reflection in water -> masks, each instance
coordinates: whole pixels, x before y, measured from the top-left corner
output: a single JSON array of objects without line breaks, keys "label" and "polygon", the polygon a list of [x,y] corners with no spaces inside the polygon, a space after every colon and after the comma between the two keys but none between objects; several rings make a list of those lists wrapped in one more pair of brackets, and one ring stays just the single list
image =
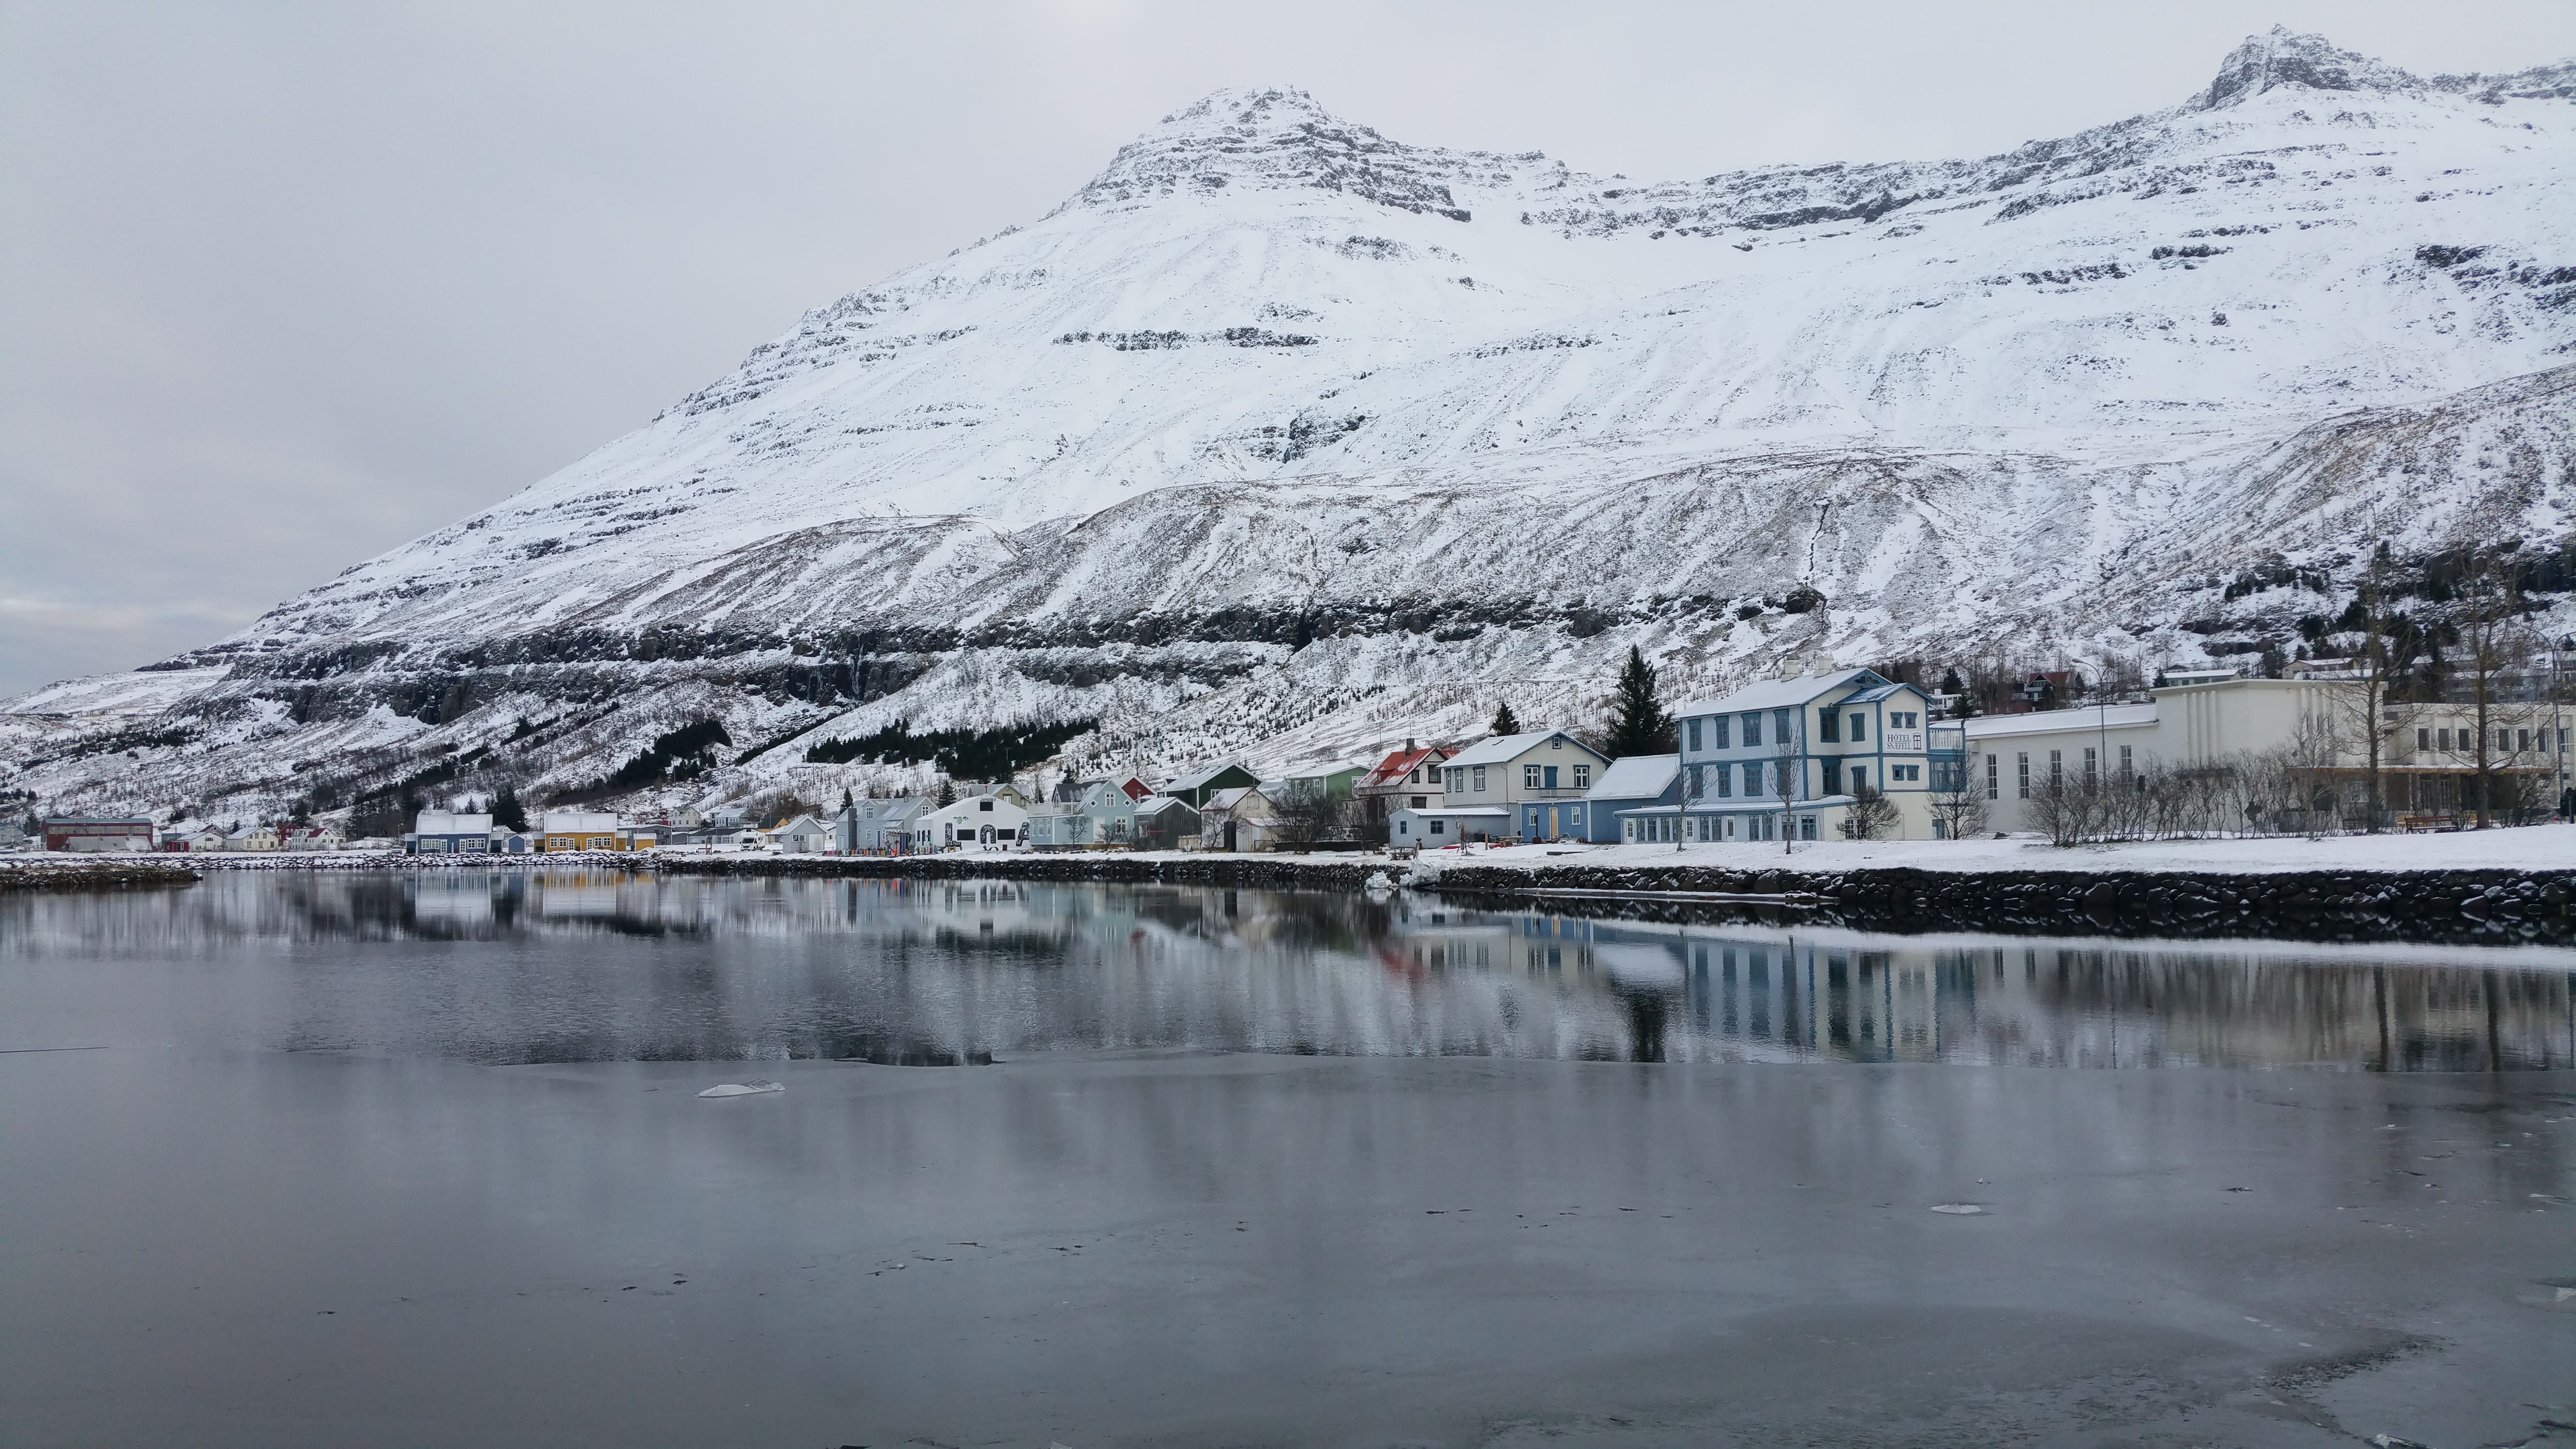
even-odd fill
[{"label": "reflection in water", "polygon": [[221,874],[184,893],[0,897],[0,1047],[130,1020],[150,1002],[182,1041],[442,1055],[484,1062],[832,1057],[940,1065],[1048,1048],[1195,1048],[1362,1054],[1498,1055],[1644,1061],[1797,1060],[1965,1062],[2092,1067],[2326,1064],[2400,1072],[2576,1065],[2575,953],[2424,948],[2185,947],[1799,933],[1761,925],[1686,927],[1444,907],[1437,900],[1077,884],[879,880],[733,880],[578,871]]}]

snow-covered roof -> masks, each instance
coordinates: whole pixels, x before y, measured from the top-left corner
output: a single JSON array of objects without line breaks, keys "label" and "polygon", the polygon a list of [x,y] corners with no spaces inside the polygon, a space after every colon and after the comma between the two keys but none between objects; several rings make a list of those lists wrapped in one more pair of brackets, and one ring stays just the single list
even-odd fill
[{"label": "snow-covered roof", "polygon": [[1186,801],[1166,795],[1154,795],[1138,801],[1135,808],[1139,816],[1158,814],[1171,809],[1187,809],[1191,808]]},{"label": "snow-covered roof", "polygon": [[2085,730],[2153,727],[2158,721],[2158,707],[2154,703],[2101,706],[2090,706],[2017,714],[1978,716],[1963,722],[1969,740]]},{"label": "snow-covered roof", "polygon": [[1421,818],[1471,818],[1507,820],[1512,813],[1507,807],[1493,806],[1435,806],[1414,808],[1410,807],[1394,812]]},{"label": "snow-covered roof", "polygon": [[1166,788],[1170,792],[1198,790],[1226,771],[1239,769],[1251,772],[1237,760],[1226,760],[1180,777],[1171,782]]},{"label": "snow-covered roof", "polygon": [[421,835],[461,835],[488,834],[494,823],[489,813],[465,813],[435,810],[423,810],[415,818],[415,833]]},{"label": "snow-covered roof", "polygon": [[1597,760],[1606,758],[1562,730],[1545,730],[1491,738],[1467,747],[1445,762],[1444,766],[1464,766],[1507,764],[1553,738],[1559,738]]},{"label": "snow-covered roof", "polygon": [[1670,712],[1677,718],[1730,713],[1747,713],[1799,706],[1858,681],[1882,685],[1885,681],[1867,668],[1855,668],[1756,683],[1714,700],[1687,702]]},{"label": "snow-covered roof", "polygon": [[1625,756],[1611,762],[1585,796],[1587,800],[1651,799],[1660,796],[1672,783],[1679,770],[1679,756],[1675,754]]},{"label": "snow-covered roof", "polygon": [[1261,787],[1255,786],[1229,788],[1216,792],[1209,797],[1205,809],[1210,812],[1222,812],[1234,810],[1249,797],[1259,793]]}]

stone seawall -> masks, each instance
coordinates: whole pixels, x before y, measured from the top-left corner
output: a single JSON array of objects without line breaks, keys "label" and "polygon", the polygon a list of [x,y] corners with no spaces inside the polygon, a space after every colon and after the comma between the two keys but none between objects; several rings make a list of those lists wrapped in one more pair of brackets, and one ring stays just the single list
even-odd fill
[{"label": "stone seawall", "polygon": [[1916,933],[1955,931],[2196,939],[2258,937],[2320,941],[2388,940],[2467,944],[2576,944],[2576,873],[2499,870],[2331,871],[2267,874],[2173,872],[1929,871],[1903,868],[1826,872],[1678,867],[1634,869],[1567,867],[1536,871],[1466,866],[1441,871],[1435,886],[1442,895],[1563,908],[1577,901],[1627,914],[1680,919],[1696,908],[1725,908],[1729,896],[1812,903],[1813,916],[1855,929]]},{"label": "stone seawall", "polygon": [[88,861],[38,858],[0,863],[0,892],[33,891],[92,891],[172,887],[192,884],[200,879],[198,872],[185,866],[120,858]]},{"label": "stone seawall", "polygon": [[1374,874],[1451,899],[1579,914],[1680,921],[1803,919],[1858,929],[1904,933],[1967,932],[2189,939],[2244,938],[2480,944],[2576,944],[2576,873],[2469,870],[2402,872],[2328,871],[2289,873],[1860,870],[1839,872],[1696,867],[1484,866],[1462,864],[1427,870],[1387,861],[1240,855],[1051,854],[841,858],[717,857],[657,858],[651,869],[688,874],[1127,882],[1242,888],[1357,890]]}]

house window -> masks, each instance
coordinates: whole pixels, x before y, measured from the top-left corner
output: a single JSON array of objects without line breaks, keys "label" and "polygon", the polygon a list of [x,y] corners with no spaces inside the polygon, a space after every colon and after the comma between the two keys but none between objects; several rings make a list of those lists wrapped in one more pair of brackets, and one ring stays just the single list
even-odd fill
[{"label": "house window", "polygon": [[1831,743],[1839,743],[1839,712],[1829,709],[1819,715],[1819,737],[1822,742]]},{"label": "house window", "polygon": [[1419,809],[1427,807],[1427,795],[1416,795],[1408,797],[1410,808]]},{"label": "house window", "polygon": [[1865,741],[1867,732],[1867,718],[1865,714],[1855,713],[1850,717],[1850,739],[1856,743]]},{"label": "house window", "polygon": [[1472,767],[1472,793],[1483,793],[1487,788],[1487,768],[1482,766]]},{"label": "house window", "polygon": [[2443,728],[2438,731],[2438,748],[2444,751],[2448,751],[2452,748],[2451,729]]},{"label": "house window", "polygon": [[2416,749],[2421,750],[2428,750],[2432,748],[2431,733],[2429,729],[2419,727],[2416,731]]},{"label": "house window", "polygon": [[1852,792],[1857,793],[1867,788],[1866,768],[1856,765],[1851,768],[1850,781]]},{"label": "house window", "polygon": [[1996,754],[1990,753],[1985,756],[1986,772],[1986,798],[1990,800],[1999,799],[1999,758]]},{"label": "house window", "polygon": [[1818,839],[1818,818],[1813,815],[1799,817],[1800,839],[1812,841]]},{"label": "house window", "polygon": [[978,807],[980,811],[990,813],[994,808],[994,801],[987,799],[978,802]]},{"label": "house window", "polygon": [[2119,772],[2124,778],[2134,775],[2133,746],[2124,745],[2119,748]]},{"label": "house window", "polygon": [[1589,764],[1579,764],[1572,766],[1572,783],[1575,788],[1588,788],[1591,781],[1591,768]]},{"label": "house window", "polygon": [[1743,732],[1743,744],[1748,747],[1757,747],[1762,743],[1761,724],[1761,715],[1757,713],[1746,713],[1742,716]]},{"label": "house window", "polygon": [[2053,787],[2063,783],[2062,751],[2052,749],[2049,753],[2049,782]]},{"label": "house window", "polygon": [[2020,752],[2017,756],[2017,781],[2018,797],[2024,799],[2031,798],[2031,760],[2028,752]]},{"label": "house window", "polygon": [[1919,714],[1914,712],[1890,712],[1890,728],[1911,730],[1920,727]]},{"label": "house window", "polygon": [[2098,778],[2098,750],[2094,747],[2086,747],[2084,751],[2083,772],[2084,783],[2088,789],[2096,785]]},{"label": "house window", "polygon": [[1792,739],[1792,723],[1793,711],[1785,708],[1773,711],[1774,738],[1776,742],[1785,743]]},{"label": "house window", "polygon": [[1715,785],[1715,793],[1718,798],[1728,798],[1732,796],[1732,780],[1733,770],[1729,765],[1721,763],[1715,766],[1713,770]]},{"label": "house window", "polygon": [[1445,821],[1435,818],[1429,822],[1429,833],[1436,836],[1445,834]]},{"label": "house window", "polygon": [[1890,767],[1891,777],[1897,781],[1908,782],[1920,782],[1922,768],[1918,765],[1896,765]]},{"label": "house window", "polygon": [[[1841,793],[1841,773],[1842,761],[1829,758],[1821,761],[1824,792],[1829,795]],[[1854,774],[1855,782],[1860,778],[1857,768]]]},{"label": "house window", "polygon": [[1749,761],[1744,764],[1744,794],[1748,797],[1760,796],[1763,792],[1763,764],[1758,761]]},{"label": "house window", "polygon": [[1541,767],[1535,764],[1524,765],[1524,788],[1535,789],[1541,787]]},{"label": "house window", "polygon": [[1723,750],[1730,747],[1731,721],[1729,717],[1721,715],[1711,719],[1711,748]]},{"label": "house window", "polygon": [[1703,748],[1702,739],[1702,722],[1698,719],[1692,719],[1687,723],[1688,749],[1696,753]]}]

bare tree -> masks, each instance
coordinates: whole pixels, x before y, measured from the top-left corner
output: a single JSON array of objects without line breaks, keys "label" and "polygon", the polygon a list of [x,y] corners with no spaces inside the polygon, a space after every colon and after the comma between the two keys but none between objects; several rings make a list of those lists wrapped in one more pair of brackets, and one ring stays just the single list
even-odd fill
[{"label": "bare tree", "polygon": [[1781,800],[1781,833],[1785,854],[1792,853],[1794,834],[1794,811],[1797,797],[1803,788],[1804,762],[1800,733],[1805,711],[1773,711],[1772,723],[1778,737],[1774,740],[1774,783]]},{"label": "bare tree", "polygon": [[1939,776],[1929,797],[1930,812],[1942,835],[1954,840],[1983,835],[1989,827],[1989,812],[1982,782],[1977,781],[1966,767]]},{"label": "bare tree", "polygon": [[1848,808],[1840,829],[1845,838],[1857,840],[1882,840],[1898,824],[1899,812],[1894,802],[1874,787],[1862,783],[1853,789],[1853,805]]},{"label": "bare tree", "polygon": [[2355,655],[2350,688],[2334,690],[2340,734],[2350,734],[2362,759],[2366,831],[2379,833],[2387,814],[2383,777],[2385,751],[2407,723],[2402,713],[2391,708],[2391,691],[2402,683],[2405,662],[2397,656],[2393,636],[2398,622],[2391,609],[2388,573],[2391,563],[2388,545],[2383,539],[2375,544],[2358,582],[2355,603],[2346,616],[2359,626],[2362,638]]},{"label": "bare tree", "polygon": [[2528,736],[2532,711],[2513,698],[2519,677],[2528,671],[2537,640],[2524,622],[2516,562],[2505,547],[2482,550],[2471,559],[2457,621],[2465,676],[2463,686],[2475,734],[2472,752],[2475,829],[2490,828],[2503,786],[2509,785]]},{"label": "bare tree", "polygon": [[1281,791],[1283,798],[1275,802],[1276,816],[1272,827],[1274,838],[1284,844],[1301,847],[1347,838],[1352,801],[1329,790],[1320,780],[1293,781]]}]

